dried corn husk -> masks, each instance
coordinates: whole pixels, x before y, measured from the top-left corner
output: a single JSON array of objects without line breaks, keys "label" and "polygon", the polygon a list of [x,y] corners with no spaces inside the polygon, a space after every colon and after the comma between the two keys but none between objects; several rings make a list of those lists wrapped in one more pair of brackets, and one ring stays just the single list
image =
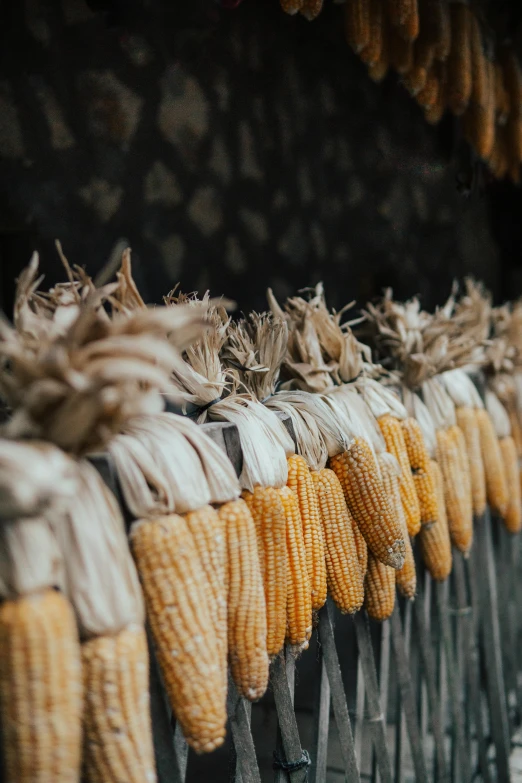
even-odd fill
[{"label": "dried corn husk", "polygon": [[75,610],[81,637],[86,638],[116,633],[130,624],[143,624],[145,615],[142,595],[138,577],[128,546],[123,520],[114,497],[105,485],[96,470],[88,462],[82,461],[78,465],[79,487],[73,502],[65,514],[49,520],[61,550],[65,564],[64,590]]}]

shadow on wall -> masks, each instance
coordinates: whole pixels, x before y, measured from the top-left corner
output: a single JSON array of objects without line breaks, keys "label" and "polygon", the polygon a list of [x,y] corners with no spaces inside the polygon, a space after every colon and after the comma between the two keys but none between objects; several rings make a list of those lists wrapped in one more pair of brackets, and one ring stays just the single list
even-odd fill
[{"label": "shadow on wall", "polygon": [[[276,1],[249,0],[230,12],[207,0],[184,4],[151,2],[142,16],[136,8],[109,28],[103,16],[93,14],[83,0],[51,0],[45,3],[3,4],[2,13],[4,76],[0,83],[1,210],[0,231],[24,233],[28,227],[42,253],[42,268],[50,284],[63,275],[52,243],[60,237],[67,256],[93,274],[104,265],[119,239],[127,238],[133,250],[136,279],[148,301],[158,301],[179,280],[185,290],[210,290],[233,297],[243,309],[264,309],[266,287],[270,285],[279,298],[323,279],[330,304],[339,307],[353,297],[363,301],[391,284],[400,298],[420,293],[428,306],[445,298],[453,277],[474,273],[496,290],[499,282],[495,245],[490,234],[484,197],[463,198],[457,187],[454,168],[449,165],[445,132],[426,125],[417,106],[392,78],[375,86],[342,38],[342,7],[330,3],[316,23],[282,14]],[[20,252],[2,251],[3,278],[11,281],[20,269]]]}]

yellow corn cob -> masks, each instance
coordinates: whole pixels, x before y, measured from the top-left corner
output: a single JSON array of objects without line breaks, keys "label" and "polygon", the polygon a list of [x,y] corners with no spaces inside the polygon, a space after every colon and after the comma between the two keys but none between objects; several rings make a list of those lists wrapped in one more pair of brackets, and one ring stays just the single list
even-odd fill
[{"label": "yellow corn cob", "polygon": [[256,528],[247,504],[242,498],[225,504],[220,507],[219,513],[225,523],[227,547],[228,587],[228,651],[232,677],[240,694],[251,701],[258,700],[265,692],[268,684],[267,619],[262,575],[257,546]]},{"label": "yellow corn cob", "polygon": [[399,479],[387,461],[381,457],[379,459],[379,465],[383,479],[384,488],[388,496],[393,499],[394,506],[397,510],[406,547],[405,559],[403,567],[399,570],[395,572],[395,579],[397,587],[404,596],[410,599],[414,598],[416,590],[416,572],[413,551],[407,529],[406,520],[401,501]]},{"label": "yellow corn cob", "polygon": [[495,103],[496,117],[499,124],[504,125],[510,113],[511,108],[510,103],[510,96],[506,88],[503,65],[497,61],[494,63],[495,83]]},{"label": "yellow corn cob", "polygon": [[434,67],[435,63],[428,73],[425,84],[422,90],[419,91],[416,96],[417,103],[427,112],[433,110],[435,106],[439,106],[441,95],[441,82],[438,75],[438,69]]},{"label": "yellow corn cob", "polygon": [[448,81],[447,85],[448,93],[447,98],[450,109],[457,115],[463,114],[469,102],[472,88],[471,54],[470,39],[470,25],[471,13],[468,8],[460,3],[452,3],[450,6],[452,42],[447,64]]},{"label": "yellow corn cob", "polygon": [[522,526],[522,502],[520,488],[518,461],[514,439],[510,436],[500,439],[499,444],[502,457],[503,466],[508,488],[509,501],[503,520],[507,529],[511,533],[518,533]]},{"label": "yellow corn cob", "polygon": [[312,630],[312,611],[311,592],[306,563],[306,555],[298,500],[296,494],[288,487],[283,487],[279,492],[284,508],[286,525],[287,547],[287,634],[286,641],[292,646],[301,649],[307,649]]},{"label": "yellow corn cob", "polygon": [[352,524],[352,526],[359,564],[363,578],[366,574],[368,559],[368,547],[365,539],[360,529],[350,512],[349,512]]},{"label": "yellow corn cob", "polygon": [[487,63],[484,51],[481,32],[479,23],[475,14],[471,12],[469,20],[469,28],[472,78],[472,85],[471,100],[477,105],[485,108],[487,104],[488,87],[487,82]]},{"label": "yellow corn cob", "polygon": [[401,422],[407,454],[419,503],[422,525],[430,525],[437,519],[437,502],[433,478],[430,471],[430,460],[420,425],[415,418],[410,417]]},{"label": "yellow corn cob", "polygon": [[318,498],[325,544],[328,590],[341,613],[354,613],[361,608],[364,597],[364,576],[361,572],[353,530],[353,522],[349,513],[341,486],[334,472],[326,468],[319,471],[313,471],[312,475]]},{"label": "yellow corn cob", "polygon": [[426,67],[414,64],[410,71],[403,77],[403,83],[406,89],[410,92],[412,96],[416,96],[425,86],[428,73]]},{"label": "yellow corn cob", "polygon": [[287,619],[286,609],[287,601],[287,557],[286,526],[284,510],[280,496],[277,490],[271,487],[267,488],[256,486],[253,493],[245,492],[243,496],[251,512],[256,528],[258,551],[263,579],[267,619],[267,653],[272,657],[278,654],[284,645]]},{"label": "yellow corn cob", "polygon": [[225,734],[226,706],[222,683],[222,669],[219,662],[218,647],[209,608],[210,585],[202,572],[194,541],[185,519],[177,515],[170,515],[157,520],[141,521],[133,525],[130,537],[132,548],[142,583],[149,621],[169,701],[189,745],[198,752],[209,752],[222,744]]},{"label": "yellow corn cob", "polygon": [[370,36],[368,45],[360,52],[360,59],[369,65],[375,64],[379,62],[382,54],[384,26],[383,11],[383,0],[370,0]]},{"label": "yellow corn cob", "polygon": [[4,774],[3,779],[8,783],[77,783],[80,776],[82,695],[80,648],[74,614],[66,599],[56,591],[50,589],[37,594],[4,601],[0,606],[0,697]]},{"label": "yellow corn cob", "polygon": [[389,26],[388,30],[389,48],[389,58],[390,64],[399,74],[404,75],[410,72],[414,64],[414,50],[413,43],[404,39],[399,32],[397,27]]},{"label": "yellow corn cob", "polygon": [[85,700],[83,721],[84,733],[84,772],[86,783],[97,783],[110,780],[137,783],[156,780],[154,755],[149,705],[149,670],[146,634],[143,626],[135,625],[126,628],[113,635],[92,638],[82,644],[82,657]]},{"label": "yellow corn cob", "polygon": [[352,0],[349,2],[345,3],[345,34],[347,42],[358,55],[363,49],[369,45],[371,32],[370,25],[370,0]]},{"label": "yellow corn cob", "polygon": [[389,65],[389,33],[385,18],[382,22],[381,49],[379,59],[374,63],[369,64],[368,69],[368,74],[372,80],[378,83],[382,81],[388,73]]},{"label": "yellow corn cob", "polygon": [[438,504],[438,512],[437,521],[429,527],[422,528],[418,538],[421,554],[425,565],[433,579],[437,581],[443,581],[451,574],[452,564],[452,554],[450,537],[445,506],[443,479],[440,467],[435,461],[430,460],[430,470],[435,487]]},{"label": "yellow corn cob", "polygon": [[323,4],[323,0],[304,0],[299,12],[307,19],[311,21],[318,17],[322,10]]},{"label": "yellow corn cob", "polygon": [[466,139],[474,148],[479,156],[484,160],[489,160],[495,139],[495,112],[494,75],[494,65],[489,61],[485,59],[486,79],[486,86],[484,96],[483,105],[474,102],[470,104],[463,117],[463,132]]},{"label": "yellow corn cob", "polygon": [[[440,62],[434,63],[432,89],[430,105],[425,107],[425,118],[428,123],[433,125],[438,124],[444,115],[446,110],[446,67],[444,62]],[[422,102],[418,99],[420,104]]]},{"label": "yellow corn cob", "polygon": [[293,455],[288,460],[288,479],[287,484],[297,495],[303,528],[303,535],[305,546],[307,571],[311,589],[312,603],[312,610],[318,610],[325,604],[327,591],[325,552],[322,527],[317,495],[311,474],[306,462],[300,455]]},{"label": "yellow corn cob", "polygon": [[511,434],[515,443],[517,454],[518,457],[522,457],[522,431],[516,407],[514,403],[510,403],[507,407],[508,414],[511,426]]},{"label": "yellow corn cob", "polygon": [[387,14],[391,24],[397,27],[404,26],[412,15],[418,14],[417,4],[417,0],[387,0]]},{"label": "yellow corn cob", "polygon": [[421,522],[419,502],[415,488],[403,432],[400,421],[388,414],[377,419],[386,444],[386,449],[397,459],[401,472],[401,499],[405,514],[408,531],[410,536],[415,536],[420,530]]},{"label": "yellow corn cob", "polygon": [[304,0],[280,0],[281,7],[284,12],[290,15],[294,15],[300,11],[304,4]]},{"label": "yellow corn cob", "polygon": [[218,646],[218,661],[221,667],[222,675],[222,682],[225,693],[227,689],[227,588],[226,581],[227,575],[225,527],[223,520],[215,509],[210,506],[205,506],[197,510],[186,514],[185,518],[196,547],[203,573],[207,580],[210,587],[207,598],[208,605]]},{"label": "yellow corn cob", "polygon": [[364,605],[369,617],[377,621],[383,621],[389,618],[393,612],[395,601],[395,573],[393,569],[385,565],[369,552],[368,557],[368,567],[365,579],[365,592]]},{"label": "yellow corn cob", "polygon": [[336,474],[341,484],[349,510],[364,537],[369,548],[378,559],[394,568],[402,568],[404,562],[405,544],[397,515],[385,493],[375,458],[368,443],[363,438],[354,438],[347,451],[331,458],[330,466]]},{"label": "yellow corn cob", "polygon": [[486,503],[486,490],[484,464],[482,458],[479,428],[476,409],[468,407],[458,407],[456,411],[457,423],[461,430],[464,436],[470,469],[472,496],[473,513],[480,516],[484,511]]},{"label": "yellow corn cob", "polygon": [[481,452],[485,471],[486,489],[486,497],[493,513],[503,516],[507,509],[509,501],[508,488],[503,466],[502,457],[498,440],[489,413],[484,409],[477,409],[476,415],[479,428]]},{"label": "yellow corn cob", "polygon": [[459,428],[455,425],[445,430],[437,430],[437,460],[443,476],[445,503],[451,539],[454,545],[463,553],[467,553],[472,543],[473,525],[471,489],[471,482],[464,438]]},{"label": "yellow corn cob", "polygon": [[436,32],[437,43],[435,51],[435,56],[438,61],[445,62],[450,55],[452,44],[452,28],[449,7],[448,3],[436,0],[435,8],[436,18],[434,28]]}]

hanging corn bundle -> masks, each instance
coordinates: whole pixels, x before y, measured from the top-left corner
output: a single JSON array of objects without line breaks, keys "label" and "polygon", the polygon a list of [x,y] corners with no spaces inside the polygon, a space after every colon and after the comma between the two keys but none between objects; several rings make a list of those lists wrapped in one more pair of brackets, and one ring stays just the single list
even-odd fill
[{"label": "hanging corn bundle", "polygon": [[81,656],[75,617],[69,602],[58,588],[64,588],[64,561],[47,517],[55,516],[74,498],[77,488],[76,472],[73,464],[56,449],[44,444],[25,444],[0,440],[0,546],[2,567],[0,574],[0,708],[2,718],[2,756],[6,783],[45,783],[52,780],[68,783],[77,783],[80,777],[82,701]]}]

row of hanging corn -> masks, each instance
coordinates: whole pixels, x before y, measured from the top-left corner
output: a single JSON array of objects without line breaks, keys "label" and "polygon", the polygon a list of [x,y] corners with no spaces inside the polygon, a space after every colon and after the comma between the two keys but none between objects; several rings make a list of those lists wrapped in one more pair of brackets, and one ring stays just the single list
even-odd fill
[{"label": "row of hanging corn", "polygon": [[[367,66],[370,77],[379,83],[392,69],[397,72],[408,90],[423,110],[428,123],[437,124],[448,110],[460,118],[463,135],[496,178],[508,177],[519,183],[522,158],[522,70],[510,43],[499,45],[492,30],[487,29],[484,17],[470,4],[461,0],[344,0],[346,39],[354,51]],[[290,14],[299,12],[311,20],[320,14],[323,6],[322,0],[280,0],[283,9]]]},{"label": "row of hanging corn", "polygon": [[[351,325],[328,309],[321,286],[280,306],[269,291],[269,312],[232,322],[224,302],[172,292],[161,307],[146,308],[131,277],[130,254],[125,252],[116,282],[97,289],[83,271],[65,264],[68,281],[46,293],[40,291],[36,256],[19,280],[13,327],[0,323],[0,391],[10,410],[0,441],[0,718],[7,783],[80,781],[154,781],[156,777],[149,711],[147,622],[172,710],[190,746],[197,752],[209,752],[224,742],[229,673],[240,695],[253,701],[262,697],[268,685],[270,660],[286,646],[298,656],[308,647],[317,614],[329,595],[342,614],[352,614],[364,607],[370,617],[383,621],[393,612],[396,590],[413,601],[416,591],[416,557],[437,581],[447,580],[452,568],[452,546],[467,556],[473,543],[473,520],[488,505],[513,535],[521,529],[522,305],[493,308],[486,292],[473,282],[433,314],[422,311],[416,300],[400,305],[388,293]],[[229,422],[237,427],[243,454],[239,479],[226,455],[193,420],[164,411],[165,398],[197,408],[200,422]],[[110,454],[132,522],[128,539],[119,507],[86,456],[102,451]],[[468,369],[481,370],[488,381],[484,400],[469,379]],[[292,422],[294,442],[283,421]]]}]

